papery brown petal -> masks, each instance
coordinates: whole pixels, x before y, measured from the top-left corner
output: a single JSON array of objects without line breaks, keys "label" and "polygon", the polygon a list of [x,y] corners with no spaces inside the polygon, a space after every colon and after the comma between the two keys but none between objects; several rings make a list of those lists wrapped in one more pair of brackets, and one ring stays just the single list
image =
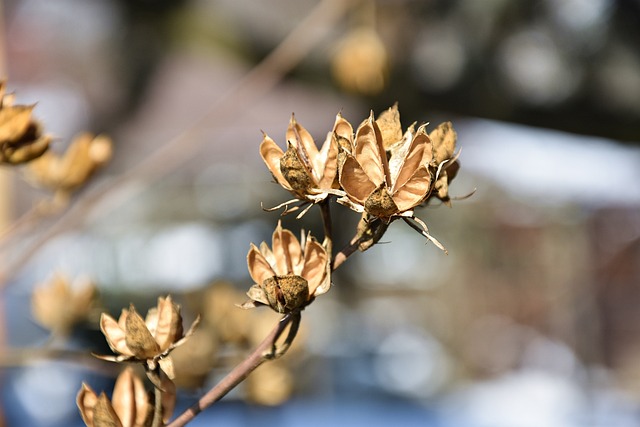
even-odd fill
[{"label": "papery brown petal", "polygon": [[251,246],[247,258],[248,269],[251,277],[255,283],[260,284],[268,277],[276,275],[276,273],[272,267],[255,245],[251,244]]},{"label": "papery brown petal", "polygon": [[355,141],[355,157],[369,179],[375,186],[379,186],[383,182],[390,186],[388,175],[388,166],[385,152],[382,146],[381,136],[371,114],[371,116],[360,125],[356,132]]},{"label": "papery brown petal", "polygon": [[158,317],[157,328],[153,336],[160,347],[161,350],[163,351],[170,347],[171,345],[182,337],[183,333],[182,319],[179,306],[173,302],[170,296],[166,298],[159,297],[158,302]]},{"label": "papery brown petal", "polygon": [[102,313],[100,321],[100,326],[101,330],[104,335],[111,350],[117,353],[129,356],[133,356],[132,352],[127,345],[125,331],[112,317],[105,313]]},{"label": "papery brown petal", "polygon": [[265,164],[276,180],[281,186],[290,191],[293,190],[283,175],[280,168],[280,160],[284,155],[284,153],[280,147],[268,136],[264,134],[263,140],[260,146],[260,154]]},{"label": "papery brown petal", "polygon": [[159,360],[158,363],[160,366],[161,370],[168,378],[172,380],[175,379],[175,369],[172,357],[170,355]]},{"label": "papery brown petal", "polygon": [[291,231],[282,228],[280,220],[272,236],[272,248],[277,264],[275,270],[278,275],[284,275],[292,273],[296,274],[301,268],[303,260],[302,253],[302,249],[296,237]]},{"label": "papery brown petal", "polygon": [[335,187],[334,183],[337,183],[338,160],[338,143],[334,133],[329,133],[325,142],[319,153],[318,160],[319,158],[319,167],[322,172],[321,178],[318,182],[318,189],[329,189]]},{"label": "papery brown petal", "polygon": [[[177,392],[175,383],[172,380],[171,376],[167,375],[163,375],[164,369],[161,373],[161,384],[163,392],[161,401],[162,407],[163,423],[168,423],[174,411],[176,403],[176,398]],[[161,367],[163,363],[163,360],[168,360],[173,367],[173,364],[170,357],[166,359],[161,359],[160,361]]]},{"label": "papery brown petal", "polygon": [[79,409],[82,418],[85,424],[90,427],[94,426],[93,422],[94,416],[95,407],[98,401],[98,397],[92,389],[86,383],[82,383],[81,389],[78,394],[76,398],[76,403]]},{"label": "papery brown petal", "polygon": [[411,209],[421,203],[425,197],[429,194],[431,182],[431,176],[427,166],[421,166],[406,183],[393,194],[393,199],[400,213]]},{"label": "papery brown petal", "polygon": [[333,133],[340,148],[348,153],[353,154],[354,150],[354,134],[352,125],[338,113],[334,124]]},{"label": "papery brown petal", "polygon": [[317,181],[320,179],[320,165],[316,164],[316,160],[318,157],[318,148],[311,135],[301,124],[297,122],[295,117],[292,113],[286,135],[287,142],[295,145],[298,155],[305,167]]},{"label": "papery brown petal", "polygon": [[380,130],[382,138],[382,142],[385,149],[389,149],[394,144],[403,138],[403,134],[400,119],[397,102],[393,106],[379,114],[378,118],[376,122]]},{"label": "papery brown petal", "polygon": [[27,130],[31,123],[32,112],[34,105],[27,106],[25,105],[16,106],[0,109],[0,141],[15,141],[22,138],[22,137]]},{"label": "papery brown petal", "polygon": [[457,135],[453,127],[451,122],[443,122],[435,129],[429,135],[433,145],[433,159],[436,166],[444,161],[452,158],[454,154]]},{"label": "papery brown petal", "polygon": [[371,193],[366,200],[364,205],[367,212],[375,217],[385,218],[389,218],[393,215],[399,212],[398,208],[388,190],[383,183]]},{"label": "papery brown petal", "polygon": [[103,391],[100,395],[96,404],[93,416],[93,427],[124,427],[120,421],[117,415],[105,393]]},{"label": "papery brown petal", "polygon": [[[265,305],[269,305],[269,301],[265,292],[261,285],[262,285],[262,281],[260,284],[255,284],[248,290],[246,294],[250,298],[252,302],[257,302]],[[245,308],[250,308],[255,307],[255,304],[250,304],[245,303],[240,307]],[[266,280],[269,278],[265,278],[265,282]]]},{"label": "papery brown petal", "polygon": [[124,427],[143,427],[150,411],[151,405],[149,401],[148,395],[141,380],[135,375],[130,367],[128,367],[120,373],[115,383],[112,398],[112,406],[123,426]]},{"label": "papery brown petal", "polygon": [[325,283],[328,260],[328,255],[324,247],[314,239],[311,238],[307,240],[304,252],[304,267],[300,275],[308,281],[309,296],[314,296],[319,286]]},{"label": "papery brown petal", "polygon": [[151,359],[160,353],[161,349],[148,329],[145,322],[142,318],[136,311],[134,306],[130,304],[129,313],[126,319],[125,339],[127,346],[136,358],[141,359]]},{"label": "papery brown petal", "polygon": [[391,192],[394,193],[400,188],[406,184],[407,182],[414,174],[420,166],[424,165],[428,166],[429,161],[424,162],[422,161],[431,157],[431,144],[428,136],[425,131],[425,126],[421,126],[416,133],[410,145],[398,172],[398,174],[395,178]]},{"label": "papery brown petal", "polygon": [[370,179],[357,160],[352,156],[348,154],[345,154],[340,170],[339,179],[341,187],[345,190],[349,197],[363,204],[369,195],[375,190],[376,186]]}]

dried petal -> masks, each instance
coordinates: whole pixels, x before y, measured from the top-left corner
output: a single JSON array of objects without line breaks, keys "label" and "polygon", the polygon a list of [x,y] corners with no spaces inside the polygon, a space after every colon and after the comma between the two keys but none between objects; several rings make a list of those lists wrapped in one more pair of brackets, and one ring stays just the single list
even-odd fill
[{"label": "dried petal", "polygon": [[129,367],[122,371],[116,380],[112,396],[112,402],[113,408],[119,419],[124,427],[144,427],[147,420],[149,420],[153,413],[153,406],[141,380],[134,374],[132,369]]},{"label": "dried petal", "polygon": [[267,260],[261,252],[257,249],[255,245],[251,244],[250,250],[247,256],[247,261],[249,272],[251,276],[255,283],[261,283],[268,277],[270,277],[276,274]]},{"label": "dried petal", "polygon": [[263,140],[260,146],[260,153],[264,162],[278,183],[286,189],[290,191],[292,190],[291,186],[288,183],[281,171],[280,166],[280,160],[284,155],[284,153],[271,138],[264,134]]},{"label": "dried petal", "polygon": [[[113,352],[128,356],[134,356],[133,352],[129,348],[126,341],[126,335],[125,331],[112,317],[105,313],[102,313],[100,321],[100,328],[106,339],[109,346]],[[125,314],[123,309],[123,315]]]},{"label": "dried petal", "polygon": [[124,427],[118,418],[118,415],[117,415],[105,393],[104,392],[100,394],[94,410],[92,427]]},{"label": "dried petal", "polygon": [[358,161],[353,156],[346,154],[343,159],[340,169],[339,181],[342,187],[351,199],[353,199],[363,205],[365,201],[376,188],[376,184],[370,179],[368,175]]},{"label": "dried petal", "polygon": [[369,118],[362,123],[356,131],[355,144],[355,157],[371,182],[378,186],[382,183],[386,183],[389,187],[390,185],[388,174],[388,165],[386,156],[382,142],[380,133],[373,119],[373,112]]},{"label": "dried petal", "polygon": [[[309,238],[306,243],[304,251],[304,267],[300,275],[308,281],[308,291],[311,296],[315,296],[318,289],[322,285],[326,285],[328,274],[327,276],[328,255],[325,249],[315,239]],[[329,286],[323,286],[323,289]]]},{"label": "dried petal", "polygon": [[276,261],[276,268],[274,269],[278,275],[284,275],[292,273],[298,274],[301,270],[303,260],[302,253],[302,249],[296,237],[288,230],[282,228],[280,220],[272,236],[272,248]]},{"label": "dried petal", "polygon": [[183,336],[183,332],[182,319],[179,306],[172,302],[170,295],[166,298],[158,297],[158,306],[157,326],[155,331],[151,332],[159,346],[161,351],[168,349],[169,347]]},{"label": "dried petal", "polygon": [[82,383],[81,389],[78,394],[76,399],[76,403],[79,409],[82,418],[86,426],[93,426],[95,408],[98,402],[98,397],[92,389],[86,383]]},{"label": "dried petal", "polygon": [[433,159],[436,166],[444,161],[452,158],[454,154],[457,135],[453,127],[451,122],[443,122],[429,134],[429,136],[433,144]]},{"label": "dried petal", "polygon": [[384,148],[388,149],[403,138],[403,133],[400,120],[400,116],[397,102],[394,105],[380,114],[377,119],[376,122],[380,130]]}]

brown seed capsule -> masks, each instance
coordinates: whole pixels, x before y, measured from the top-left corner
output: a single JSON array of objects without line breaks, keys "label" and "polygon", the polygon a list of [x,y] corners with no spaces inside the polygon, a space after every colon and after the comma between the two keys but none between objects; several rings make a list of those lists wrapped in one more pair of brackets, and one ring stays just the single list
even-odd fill
[{"label": "brown seed capsule", "polygon": [[270,306],[279,313],[287,313],[303,307],[309,298],[309,289],[307,280],[297,275],[289,274],[291,275],[269,277],[265,279],[262,285]]}]

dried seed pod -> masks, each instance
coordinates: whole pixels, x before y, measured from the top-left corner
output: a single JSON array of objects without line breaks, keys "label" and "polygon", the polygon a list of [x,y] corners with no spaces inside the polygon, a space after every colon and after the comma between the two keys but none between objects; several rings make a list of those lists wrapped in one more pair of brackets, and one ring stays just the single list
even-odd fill
[{"label": "dried seed pod", "polygon": [[265,279],[261,286],[265,293],[268,302],[271,308],[280,313],[286,313],[303,308],[306,304],[309,298],[309,289],[308,282],[302,277],[291,274],[283,276],[272,276]]},{"label": "dried seed pod", "polygon": [[164,298],[160,297],[156,308],[150,310],[144,321],[136,311],[132,303],[129,309],[124,309],[117,323],[112,317],[105,313],[101,315],[100,326],[110,347],[118,356],[96,356],[102,359],[116,362],[129,361],[137,361],[146,364],[150,370],[154,370],[159,363],[165,372],[172,378],[171,362],[168,355],[175,348],[185,342],[188,337],[192,335],[199,321],[199,317],[195,320],[187,332],[183,334],[182,320],[179,307],[168,297]]},{"label": "dried seed pod", "polygon": [[90,133],[83,133],[76,136],[72,141],[64,154],[60,155],[50,151],[46,153],[36,160],[30,163],[25,171],[26,178],[35,185],[47,188],[54,191],[68,194],[76,190],[86,183],[96,170],[106,164],[112,156],[112,142],[110,138],[104,135],[96,136]]},{"label": "dried seed pod", "polygon": [[35,105],[13,105],[13,96],[5,94],[5,82],[0,80],[0,163],[10,164],[14,165],[28,162],[37,158],[47,151],[52,137],[43,134],[42,125],[31,116]]},{"label": "dried seed pod", "polygon": [[96,292],[95,284],[85,278],[79,278],[72,284],[67,277],[61,274],[56,274],[45,283],[34,290],[31,301],[32,312],[37,322],[57,335],[65,335],[69,333],[74,325],[86,319],[93,308]]},{"label": "dried seed pod", "polygon": [[266,305],[280,313],[287,313],[301,310],[312,301],[315,297],[328,291],[330,286],[330,272],[329,257],[325,248],[312,237],[303,235],[300,242],[289,230],[283,229],[279,221],[273,234],[271,250],[264,241],[258,249],[253,243],[247,256],[247,261],[250,274],[255,283],[246,294],[251,298],[240,307],[250,308],[260,305]]}]

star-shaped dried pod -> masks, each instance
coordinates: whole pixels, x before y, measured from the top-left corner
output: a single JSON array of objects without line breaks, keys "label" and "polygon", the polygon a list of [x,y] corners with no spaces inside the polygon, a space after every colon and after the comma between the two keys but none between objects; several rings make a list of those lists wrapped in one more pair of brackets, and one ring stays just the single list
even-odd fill
[{"label": "star-shaped dried pod", "polygon": [[70,193],[76,190],[86,183],[96,170],[106,164],[112,156],[112,142],[110,138],[104,135],[96,135],[86,132],[78,135],[74,138],[64,153],[60,155],[56,153],[49,151],[36,160],[30,163],[25,172],[27,179],[36,185],[47,188],[57,192]]},{"label": "star-shaped dried pod", "polygon": [[393,216],[411,215],[414,207],[420,204],[429,192],[431,187],[431,177],[428,166],[432,158],[432,146],[423,124],[414,134],[412,126],[406,133],[403,138],[390,147],[391,154],[388,160],[383,143],[382,134],[372,114],[356,130],[354,154],[345,156],[340,166],[340,184],[348,196],[338,200],[358,212],[366,212],[374,217],[385,219],[388,223]]},{"label": "star-shaped dried pod", "polygon": [[[153,414],[153,404],[140,378],[136,376],[131,368],[127,368],[121,372],[116,381],[113,392],[111,402],[103,391],[99,396],[84,382],[77,396],[76,402],[85,425],[89,427],[115,426],[128,427],[147,427],[151,425]],[[163,414],[165,423],[170,418],[171,412]],[[175,393],[172,398],[175,402]],[[167,403],[172,405],[168,399]]]},{"label": "star-shaped dried pod", "polygon": [[48,135],[44,135],[42,129],[42,125],[31,116],[35,105],[13,105],[13,95],[5,95],[5,82],[0,80],[0,163],[11,164],[15,165],[30,161],[40,156],[48,149],[52,138]]},{"label": "star-shaped dried pod", "polygon": [[334,131],[328,134],[322,147],[318,149],[311,135],[292,115],[286,134],[287,148],[285,152],[265,133],[260,148],[261,157],[276,180],[281,186],[292,193],[296,198],[273,208],[278,209],[285,206],[285,213],[292,212],[299,207],[288,209],[289,204],[296,201],[317,203],[327,198],[329,194],[334,194],[338,186],[337,179],[337,164],[338,148],[346,121],[339,114],[334,125]]},{"label": "star-shaped dried pod", "polygon": [[65,335],[70,332],[73,326],[87,318],[94,306],[96,291],[95,284],[85,277],[79,277],[72,283],[64,274],[55,274],[52,278],[34,290],[31,299],[32,312],[37,322],[57,335]]},{"label": "star-shaped dried pod", "polygon": [[187,333],[183,333],[182,317],[180,313],[180,307],[172,301],[171,296],[160,297],[156,308],[149,310],[145,320],[138,314],[132,303],[128,309],[123,309],[118,321],[104,312],[101,317],[100,326],[110,348],[118,355],[114,356],[96,356],[102,359],[117,362],[129,361],[144,363],[149,371],[155,371],[158,365],[169,377],[173,378],[173,365],[168,354],[176,347],[184,343],[193,332],[199,321],[199,316],[192,324]]},{"label": "star-shaped dried pod", "polygon": [[258,247],[252,244],[247,259],[249,272],[255,283],[246,294],[251,298],[240,307],[251,308],[260,305],[266,305],[279,313],[287,313],[298,312],[312,302],[315,297],[328,291],[331,285],[329,258],[325,248],[310,235],[302,234],[300,242],[291,231],[282,228],[279,221],[272,238],[272,250],[264,242]]},{"label": "star-shaped dried pod", "polygon": [[450,134],[439,128],[443,135],[436,150],[426,130],[426,124],[419,126],[417,131],[412,124],[400,138],[401,126],[396,104],[374,121],[373,113],[357,128],[352,153],[341,153],[339,160],[339,182],[346,195],[338,199],[339,202],[364,215],[358,232],[362,238],[359,246],[359,250],[365,250],[377,242],[386,229],[380,222],[387,224],[396,219],[402,218],[440,248],[444,250],[443,246],[429,234],[426,224],[414,216],[414,209],[428,199],[434,187],[434,177],[438,178],[448,160],[444,160],[434,167],[434,156],[446,157],[450,143]]}]

